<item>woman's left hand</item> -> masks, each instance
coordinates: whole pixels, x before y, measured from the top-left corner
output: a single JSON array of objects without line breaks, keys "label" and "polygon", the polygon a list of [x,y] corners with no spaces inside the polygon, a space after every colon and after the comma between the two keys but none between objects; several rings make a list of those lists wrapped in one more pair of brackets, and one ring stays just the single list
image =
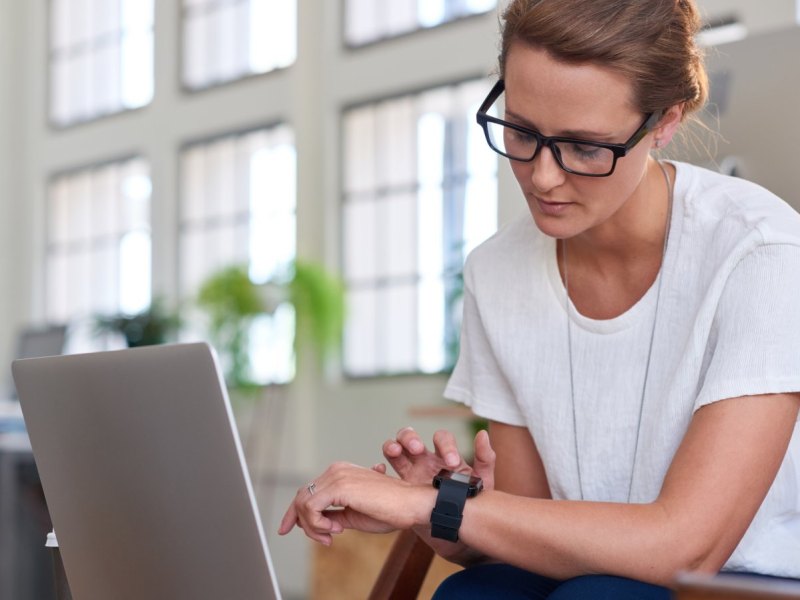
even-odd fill
[{"label": "woman's left hand", "polygon": [[279,534],[285,535],[296,525],[302,528],[308,537],[325,545],[332,544],[332,536],[349,528],[372,533],[383,533],[398,529],[404,529],[427,522],[435,501],[435,490],[430,486],[418,486],[370,469],[347,463],[335,463],[309,485],[300,488],[282,520],[279,529]]}]

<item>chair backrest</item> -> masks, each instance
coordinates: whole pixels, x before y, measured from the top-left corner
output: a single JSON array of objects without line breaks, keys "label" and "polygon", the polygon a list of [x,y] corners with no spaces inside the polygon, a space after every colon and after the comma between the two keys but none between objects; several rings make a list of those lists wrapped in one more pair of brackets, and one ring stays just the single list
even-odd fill
[{"label": "chair backrest", "polygon": [[417,598],[434,556],[433,550],[426,544],[411,530],[405,530],[400,532],[389,553],[367,600],[412,600]]}]

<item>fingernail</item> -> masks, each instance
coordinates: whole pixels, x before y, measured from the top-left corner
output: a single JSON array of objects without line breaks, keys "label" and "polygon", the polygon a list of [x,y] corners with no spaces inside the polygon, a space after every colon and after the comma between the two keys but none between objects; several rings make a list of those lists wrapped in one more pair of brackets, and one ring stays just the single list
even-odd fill
[{"label": "fingernail", "polygon": [[421,451],[424,447],[422,443],[418,440],[415,439],[415,440],[410,441],[409,446],[412,451]]},{"label": "fingernail", "polygon": [[460,462],[458,455],[455,453],[451,452],[446,455],[446,462],[448,465],[453,467],[457,466]]}]

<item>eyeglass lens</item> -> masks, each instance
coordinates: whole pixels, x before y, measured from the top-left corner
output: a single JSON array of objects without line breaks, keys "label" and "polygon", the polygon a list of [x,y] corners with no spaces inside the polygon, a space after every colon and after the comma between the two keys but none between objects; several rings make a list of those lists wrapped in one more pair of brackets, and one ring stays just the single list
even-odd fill
[{"label": "eyeglass lens", "polygon": [[[602,175],[613,171],[615,156],[611,149],[584,143],[558,141],[550,145],[562,167],[576,173],[591,175]],[[492,122],[486,122],[486,128],[488,133],[490,144],[495,150],[513,159],[526,161],[532,159],[538,147],[538,139],[533,135],[507,126]]]}]

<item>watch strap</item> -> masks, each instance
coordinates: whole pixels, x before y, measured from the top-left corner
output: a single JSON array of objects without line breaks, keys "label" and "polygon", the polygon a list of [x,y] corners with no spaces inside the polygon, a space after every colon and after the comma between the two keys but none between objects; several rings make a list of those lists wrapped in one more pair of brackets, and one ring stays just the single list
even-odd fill
[{"label": "watch strap", "polygon": [[462,521],[463,510],[468,494],[469,488],[464,484],[445,479],[441,481],[435,506],[431,514],[431,536],[437,538],[454,542],[458,541],[458,531]]}]

